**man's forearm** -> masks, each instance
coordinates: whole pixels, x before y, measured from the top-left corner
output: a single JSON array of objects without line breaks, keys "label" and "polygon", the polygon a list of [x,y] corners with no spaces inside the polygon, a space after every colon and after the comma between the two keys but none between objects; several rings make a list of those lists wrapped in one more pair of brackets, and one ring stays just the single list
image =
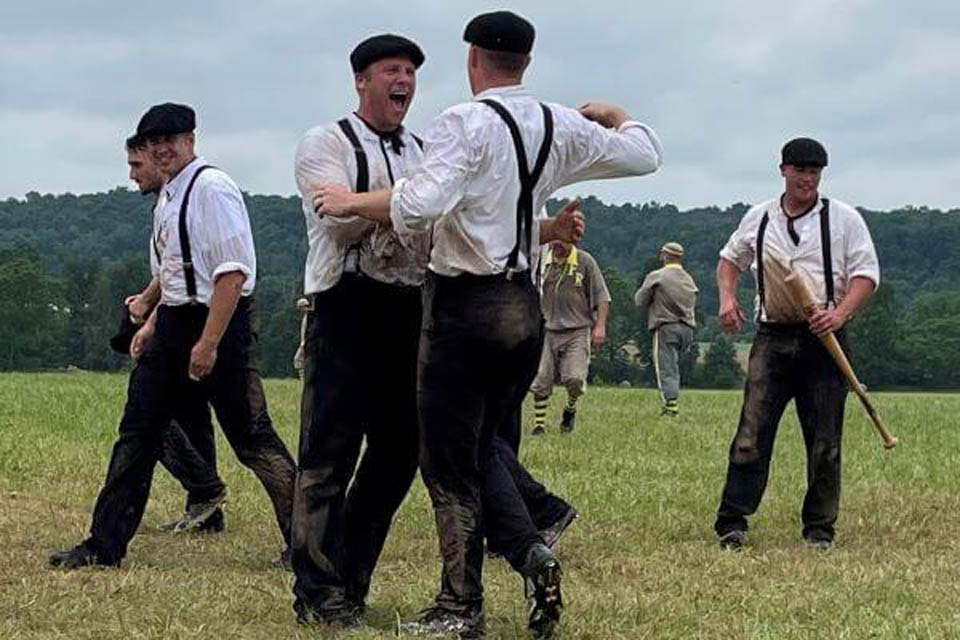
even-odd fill
[{"label": "man's forearm", "polygon": [[219,276],[214,285],[214,290],[209,307],[209,311],[200,341],[213,346],[218,345],[230,321],[238,303],[246,277],[242,272],[234,271]]},{"label": "man's forearm", "polygon": [[719,261],[716,274],[720,301],[720,306],[723,307],[724,303],[736,303],[736,293],[738,281],[741,273],[739,267],[732,262],[722,257]]},{"label": "man's forearm", "polygon": [[610,302],[606,301],[598,302],[597,309],[597,319],[595,324],[605,328],[608,320],[610,308]]},{"label": "man's forearm", "polygon": [[875,288],[874,282],[866,277],[858,276],[851,279],[844,299],[837,305],[838,309],[842,311],[846,318],[851,317],[859,308],[863,306],[873,293]]},{"label": "man's forearm", "polygon": [[391,190],[380,190],[378,191],[352,194],[350,212],[354,215],[379,223],[387,223],[390,219],[390,208]]},{"label": "man's forearm", "polygon": [[145,289],[139,294],[145,304],[152,307],[156,305],[160,298],[161,294],[160,282],[158,277],[153,277],[151,281]]}]

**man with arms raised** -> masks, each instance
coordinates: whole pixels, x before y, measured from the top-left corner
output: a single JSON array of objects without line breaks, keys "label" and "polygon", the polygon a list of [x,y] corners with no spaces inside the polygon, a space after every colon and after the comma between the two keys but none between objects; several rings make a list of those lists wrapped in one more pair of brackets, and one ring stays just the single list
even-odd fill
[{"label": "man with arms raised", "polygon": [[580,180],[650,173],[660,165],[659,143],[650,129],[630,120],[622,108],[592,103],[579,112],[557,105],[541,105],[520,85],[534,39],[533,25],[515,14],[503,11],[480,15],[469,23],[463,38],[469,43],[468,74],[475,101],[452,107],[435,119],[426,137],[424,164],[410,178],[398,180],[391,190],[356,195],[337,185],[319,188],[314,201],[323,215],[359,215],[392,225],[402,232],[422,230],[434,224],[434,239],[424,297],[425,309],[419,356],[418,403],[422,436],[420,467],[434,507],[443,560],[441,590],[434,605],[407,631],[419,633],[455,632],[466,638],[484,634],[482,571],[484,530],[502,539],[505,558],[536,586],[529,625],[537,635],[549,635],[561,612],[559,563],[538,533],[502,457],[510,447],[493,447],[494,438],[524,397],[536,371],[542,340],[542,319],[537,291],[530,270],[536,239],[576,241],[582,232],[582,221],[569,208],[552,220],[538,221],[534,216],[557,188]]},{"label": "man with arms raised", "polygon": [[[838,200],[821,196],[818,189],[823,168],[827,165],[827,152],[819,142],[809,138],[796,138],[782,147],[780,171],[785,183],[783,195],[750,208],[720,254],[717,273],[720,302],[719,316],[726,332],[740,332],[744,317],[735,297],[741,271],[752,268],[757,278],[756,318],[758,325],[750,355],[742,409],[736,434],[730,446],[728,473],[714,527],[722,548],[739,549],[744,544],[748,517],[757,510],[766,486],[777,427],[788,402],[794,398],[806,448],[808,486],[801,513],[803,538],[809,545],[828,549],[833,543],[840,496],[842,427],[847,389],[846,379],[816,335],[833,331],[843,345],[843,326],[868,299],[879,282],[878,259],[866,224],[854,208]],[[788,263],[808,276],[822,308],[809,321],[784,292],[784,286],[765,265],[772,258]]]},{"label": "man with arms raised", "polygon": [[289,543],[295,464],[271,422],[256,365],[253,293],[256,275],[256,260],[248,216],[240,191],[226,173],[208,165],[194,151],[195,114],[190,107],[167,103],[149,108],[138,125],[137,135],[148,141],[150,150],[166,179],[155,214],[153,235],[157,246],[151,262],[161,290],[160,304],[140,332],[144,345],[130,380],[128,397],[106,479],[97,500],[89,537],[76,547],[51,555],[50,564],[71,569],[87,565],[118,566],[142,518],[163,438],[177,403],[196,384],[216,411],[218,420],[241,463],[253,470],[269,494],[283,538]]}]

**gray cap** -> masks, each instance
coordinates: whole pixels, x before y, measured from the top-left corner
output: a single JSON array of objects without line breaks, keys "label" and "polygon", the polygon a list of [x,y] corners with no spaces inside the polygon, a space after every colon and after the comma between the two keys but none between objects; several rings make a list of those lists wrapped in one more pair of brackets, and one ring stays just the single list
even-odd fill
[{"label": "gray cap", "polygon": [[668,242],[661,247],[661,252],[678,257],[682,257],[684,254],[684,248],[680,243],[676,242]]}]

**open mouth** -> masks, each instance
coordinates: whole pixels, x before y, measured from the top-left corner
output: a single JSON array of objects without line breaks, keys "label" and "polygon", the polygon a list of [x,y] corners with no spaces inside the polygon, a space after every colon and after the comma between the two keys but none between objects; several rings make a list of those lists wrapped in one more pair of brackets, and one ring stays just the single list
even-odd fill
[{"label": "open mouth", "polygon": [[389,94],[389,100],[392,105],[399,110],[406,108],[409,98],[408,92],[403,91],[394,91]]}]

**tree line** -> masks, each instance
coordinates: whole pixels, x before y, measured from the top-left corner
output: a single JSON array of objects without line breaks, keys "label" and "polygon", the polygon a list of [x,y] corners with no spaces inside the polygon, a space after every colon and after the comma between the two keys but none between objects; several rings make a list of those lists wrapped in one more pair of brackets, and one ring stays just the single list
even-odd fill
[{"label": "tree line", "polygon": [[[129,359],[110,351],[107,342],[121,320],[123,296],[139,291],[149,279],[148,248],[153,200],[122,188],[105,193],[46,195],[30,192],[25,198],[0,201],[0,370],[52,370],[71,366],[95,370],[119,370],[130,366]],[[657,266],[658,248],[668,241],[682,242],[686,250],[685,266],[699,285],[697,344],[681,365],[686,380],[695,386],[728,387],[740,385],[742,372],[733,358],[738,345],[750,340],[752,327],[733,339],[723,335],[716,319],[718,300],[714,274],[719,250],[748,208],[745,203],[680,211],[674,205],[657,203],[610,205],[590,196],[583,203],[588,225],[583,245],[603,267],[613,298],[607,343],[593,355],[593,376],[603,382],[641,384],[651,381],[650,338],[642,312],[633,307],[633,294],[646,273]],[[887,212],[862,210],[878,250],[883,283],[869,304],[849,326],[854,366],[872,388],[959,388],[960,380],[960,292],[960,210],[943,211],[909,207]],[[268,376],[293,376],[291,360],[299,338],[296,299],[301,295],[306,241],[299,197],[245,195],[258,253],[258,281],[255,295],[260,319],[261,370]],[[745,310],[753,308],[753,278],[743,277],[739,294]],[[561,203],[552,201],[548,207],[554,211]]]}]

